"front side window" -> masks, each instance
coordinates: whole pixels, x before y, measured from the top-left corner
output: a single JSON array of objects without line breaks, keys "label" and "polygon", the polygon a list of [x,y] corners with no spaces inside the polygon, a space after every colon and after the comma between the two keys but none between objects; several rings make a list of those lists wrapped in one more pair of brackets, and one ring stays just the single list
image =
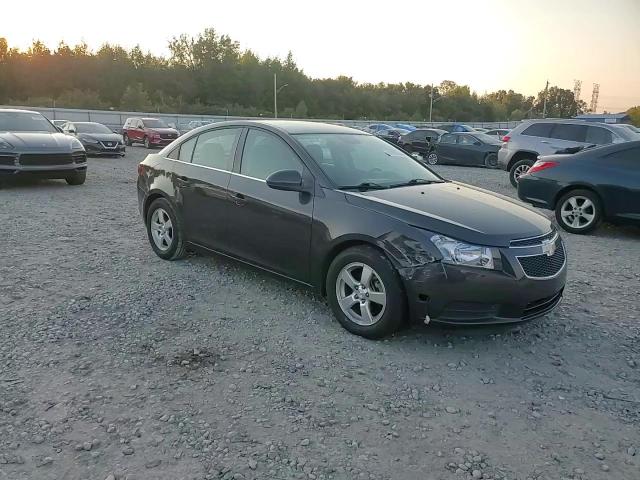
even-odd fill
[{"label": "front side window", "polygon": [[228,171],[232,170],[233,158],[237,141],[241,133],[241,129],[235,128],[225,128],[227,129],[210,130],[199,135],[197,142],[193,150],[192,163],[203,166],[215,168]]},{"label": "front side window", "polygon": [[439,142],[439,143],[446,144],[455,144],[456,142],[456,136],[451,134],[446,134],[442,136]]},{"label": "front side window", "polygon": [[541,137],[548,138],[551,136],[551,131],[554,125],[550,123],[534,123],[525,129],[522,133],[522,135]]},{"label": "front side window", "polygon": [[602,127],[589,126],[587,129],[586,138],[585,142],[592,144],[600,145],[613,143],[613,138],[612,133],[608,130]]},{"label": "front side window", "polygon": [[379,185],[383,188],[417,179],[429,181],[442,181],[424,166],[399,149],[385,141],[375,136],[354,134],[298,134],[294,136],[333,183],[339,187],[356,186],[369,182]]},{"label": "front side window", "polygon": [[559,123],[554,125],[551,133],[551,137],[557,139],[569,141],[580,142],[585,142],[587,128],[583,125],[573,124],[565,124]]},{"label": "front side window", "polygon": [[240,173],[247,176],[263,180],[276,171],[285,170],[294,170],[302,172],[302,165],[299,159],[293,150],[280,138],[275,135],[265,131],[254,129],[250,129],[245,142],[243,153]]},{"label": "front side window", "polygon": [[458,144],[463,145],[473,145],[476,139],[469,135],[459,135],[458,138]]}]

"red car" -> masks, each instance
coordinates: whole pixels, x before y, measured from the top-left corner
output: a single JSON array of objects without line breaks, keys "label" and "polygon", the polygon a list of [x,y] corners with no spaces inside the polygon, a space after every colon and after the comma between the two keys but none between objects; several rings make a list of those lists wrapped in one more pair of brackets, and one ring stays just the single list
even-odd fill
[{"label": "red car", "polygon": [[133,117],[127,119],[123,127],[123,139],[126,145],[130,146],[134,143],[143,143],[146,148],[165,146],[172,142],[179,136],[179,132],[174,128],[169,127],[164,121],[156,118],[139,118]]}]

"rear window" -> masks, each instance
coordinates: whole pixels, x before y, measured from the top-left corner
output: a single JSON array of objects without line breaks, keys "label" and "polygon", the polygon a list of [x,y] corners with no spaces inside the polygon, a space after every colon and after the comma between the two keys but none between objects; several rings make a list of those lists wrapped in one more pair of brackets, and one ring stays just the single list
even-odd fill
[{"label": "rear window", "polygon": [[534,123],[525,129],[522,133],[522,135],[542,137],[546,138],[550,137],[553,124],[547,123]]},{"label": "rear window", "polygon": [[586,125],[570,124],[569,123],[565,124],[559,123],[554,125],[551,135],[552,138],[569,141],[580,142],[585,142],[587,129]]},{"label": "rear window", "polygon": [[605,144],[609,144],[613,142],[613,138],[612,133],[608,130],[601,127],[590,126],[587,127],[586,140],[587,143],[600,145]]}]

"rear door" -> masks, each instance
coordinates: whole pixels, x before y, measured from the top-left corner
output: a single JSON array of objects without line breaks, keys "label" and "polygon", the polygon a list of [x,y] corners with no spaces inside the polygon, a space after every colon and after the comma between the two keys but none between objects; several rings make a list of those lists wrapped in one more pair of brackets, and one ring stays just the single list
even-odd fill
[{"label": "rear door", "polygon": [[238,174],[232,174],[229,186],[229,194],[233,201],[227,222],[228,230],[226,241],[232,254],[251,263],[304,282],[309,282],[309,255],[313,207],[313,195],[308,193],[274,190],[267,185],[265,180],[272,173],[282,170],[297,170],[305,177],[311,178],[311,174],[298,156],[283,138],[271,132],[257,128],[250,128],[245,139]]},{"label": "rear door", "polygon": [[586,145],[587,125],[568,123],[555,123],[552,128],[550,137],[547,144],[550,146],[553,151],[552,153],[562,149]]},{"label": "rear door", "polygon": [[600,188],[604,201],[607,215],[614,216],[629,220],[640,221],[640,146],[617,151],[597,160],[601,165],[603,173],[602,184]]},{"label": "rear door", "polygon": [[457,142],[458,151],[456,156],[459,164],[468,165],[475,165],[482,164],[482,145],[476,145],[477,139],[471,135],[458,135]]},{"label": "rear door", "polygon": [[180,148],[179,160],[188,163],[188,173],[177,180],[181,185],[183,204],[183,215],[188,238],[195,243],[215,250],[226,251],[225,234],[229,212],[232,204],[229,198],[227,188],[229,184],[236,148],[243,129],[242,128],[219,128],[206,131],[182,144]]}]

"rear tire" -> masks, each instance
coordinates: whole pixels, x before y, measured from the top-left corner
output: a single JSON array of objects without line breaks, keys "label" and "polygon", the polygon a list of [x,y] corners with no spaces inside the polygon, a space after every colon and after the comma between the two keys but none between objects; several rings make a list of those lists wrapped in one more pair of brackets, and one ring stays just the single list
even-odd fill
[{"label": "rear tire", "polygon": [[498,167],[498,158],[496,153],[490,153],[486,155],[484,162],[485,167],[488,168],[494,169]]},{"label": "rear tire", "polygon": [[517,188],[519,177],[528,171],[535,162],[535,160],[530,158],[526,158],[516,162],[512,165],[510,169],[509,174],[510,181],[513,187]]},{"label": "rear tire", "polygon": [[439,160],[438,155],[434,152],[432,152],[428,154],[426,158],[428,164],[431,165],[435,165],[437,164]]},{"label": "rear tire", "polygon": [[349,248],[337,255],[329,267],[326,279],[326,288],[328,301],[334,314],[343,327],[351,333],[370,339],[378,339],[398,331],[404,323],[406,312],[406,297],[397,271],[383,252],[371,246],[362,245]]},{"label": "rear tire", "polygon": [[597,194],[589,190],[580,189],[576,189],[568,192],[559,199],[556,205],[555,212],[556,219],[559,225],[565,230],[571,233],[578,234],[585,234],[595,230],[603,218],[603,211],[601,201]]},{"label": "rear tire", "polygon": [[155,253],[161,258],[167,260],[176,260],[184,257],[186,248],[184,238],[182,224],[170,202],[164,198],[160,198],[153,201],[148,209],[146,217],[146,222],[148,237],[151,246]]},{"label": "rear tire", "polygon": [[126,146],[132,146],[132,143],[130,139],[127,134],[124,134],[123,136],[123,140]]},{"label": "rear tire", "polygon": [[77,172],[71,175],[66,177],[65,179],[68,184],[69,185],[76,186],[84,184],[86,180],[86,170],[81,172]]}]

